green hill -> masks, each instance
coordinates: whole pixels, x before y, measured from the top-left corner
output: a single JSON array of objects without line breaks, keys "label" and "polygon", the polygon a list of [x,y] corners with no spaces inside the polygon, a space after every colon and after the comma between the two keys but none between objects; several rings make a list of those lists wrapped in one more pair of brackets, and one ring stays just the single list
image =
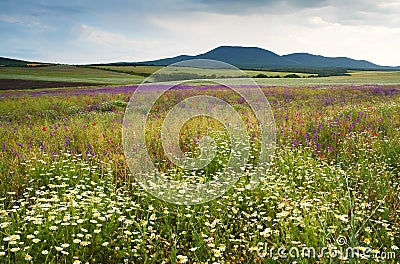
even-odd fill
[{"label": "green hill", "polygon": [[268,50],[256,47],[224,46],[220,46],[208,52],[194,56],[182,55],[175,57],[149,61],[140,62],[135,64],[164,66],[181,61],[192,59],[209,59],[221,61],[231,64],[239,68],[246,69],[281,69],[285,70],[290,69],[343,69],[378,70],[399,70],[400,68],[398,67],[381,66],[364,60],[357,60],[345,57],[327,57],[305,53],[299,53],[284,55],[282,56]]},{"label": "green hill", "polygon": [[[45,65],[44,63],[34,62],[27,61],[21,60],[13,59],[2,57],[0,57],[0,66],[15,67],[35,66]],[[45,64],[47,65],[49,64]]]}]

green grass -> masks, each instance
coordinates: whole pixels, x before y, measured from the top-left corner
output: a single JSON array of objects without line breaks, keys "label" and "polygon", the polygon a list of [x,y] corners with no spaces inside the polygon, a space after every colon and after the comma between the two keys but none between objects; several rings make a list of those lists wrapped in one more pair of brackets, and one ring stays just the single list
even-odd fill
[{"label": "green grass", "polygon": [[0,67],[0,79],[15,79],[34,80],[51,81],[74,82],[100,83],[107,84],[136,84],[142,82],[143,77],[120,73],[106,71],[102,70],[83,67],[69,66],[49,66],[45,67]]},{"label": "green grass", "polygon": [[259,74],[264,74],[270,77],[274,77],[277,76],[283,77],[287,75],[294,74],[295,74],[301,77],[307,77],[312,75],[314,74],[309,74],[294,72],[275,72],[271,71],[255,70],[244,70],[245,73],[252,77],[256,76]]},{"label": "green grass", "polygon": [[[104,69],[113,71],[118,72],[122,72],[141,75],[142,74],[151,74],[164,67],[160,66],[95,66],[94,68]],[[275,72],[259,70],[243,70],[244,72],[250,76],[255,76],[259,74],[264,74],[268,76],[280,76],[282,77],[289,74],[297,74],[302,77],[305,76],[309,76],[312,74],[307,74],[292,72]],[[217,75],[228,75],[232,74],[232,70],[220,70]],[[193,72],[188,68],[188,72]],[[216,71],[209,71],[213,73]]]},{"label": "green grass", "polygon": [[94,66],[93,68],[103,69],[118,72],[123,72],[131,74],[136,74],[141,75],[145,74],[149,75],[162,68],[164,68],[161,66]]},{"label": "green grass", "polygon": [[[393,252],[399,257],[400,237],[400,168],[398,162],[400,158],[400,96],[395,86],[363,85],[332,85],[319,88],[309,87],[270,87],[262,89],[273,108],[277,130],[277,148],[270,168],[265,172],[262,183],[254,190],[248,189],[246,176],[222,197],[203,205],[179,206],[158,200],[143,190],[128,171],[121,141],[122,120],[129,94],[111,93],[107,94],[51,95],[0,98],[0,263],[21,263],[32,258],[33,263],[162,263],[182,263],[187,258],[189,263],[289,263],[342,263],[342,256],[279,258],[277,254],[278,247],[292,248],[315,247],[317,251],[328,248],[325,254],[334,254],[336,249],[351,247],[382,252]],[[210,95],[225,99],[242,115],[250,133],[257,142],[257,121],[237,95],[222,89],[199,90],[171,90],[158,101],[148,121],[146,136],[150,154],[155,162],[163,162],[162,142],[158,136],[163,119],[174,104],[185,98],[198,95]],[[198,150],[194,140],[202,136],[216,136],[215,132],[206,128],[223,129],[219,124],[206,118],[192,119],[181,131],[180,144],[193,154]],[[396,263],[397,259],[364,259],[349,257],[348,263],[369,263],[373,261]],[[172,165],[165,162],[159,169],[170,169]],[[348,241],[342,245],[337,242],[341,235]],[[215,167],[205,167],[205,173],[211,172]],[[222,151],[226,151],[226,145],[221,145]],[[221,132],[222,140],[227,140]]]},{"label": "green grass", "polygon": [[[60,66],[47,66],[45,67],[0,67],[0,79],[17,79],[32,80],[97,83],[119,85],[140,84],[150,74],[154,73],[162,67],[158,66],[104,66],[92,67]],[[294,79],[288,78],[255,78],[254,81],[261,85],[282,86],[300,86],[313,85],[336,84],[353,84],[357,85],[364,84],[398,84],[400,81],[400,72],[370,71],[352,71],[350,76],[339,76],[312,78],[298,78]],[[259,71],[246,70],[244,71],[250,78],[259,74],[264,74],[268,76],[284,76],[288,74],[292,74],[292,72],[281,72]],[[216,75],[220,77],[223,76],[231,76],[233,72],[229,70],[219,70]],[[215,74],[215,70],[204,71],[204,74]],[[199,71],[188,68],[187,73],[196,73]],[[306,77],[310,74],[294,73],[302,77]],[[238,76],[235,71],[233,76]],[[239,84],[241,79],[237,79]]]},{"label": "green grass", "polygon": [[367,78],[384,79],[388,79],[392,80],[397,81],[400,79],[400,71],[349,71],[349,73],[353,76],[351,77],[360,78]]},{"label": "green grass", "polygon": [[373,84],[394,85],[398,85],[400,81],[400,75],[394,74],[392,78],[387,78],[384,71],[378,74],[373,76],[365,76],[361,74],[358,76],[335,76],[327,77],[309,78],[293,79],[289,78],[275,79],[254,79],[259,85],[278,86],[299,86],[322,85],[330,85],[328,84],[337,85],[354,85]]}]

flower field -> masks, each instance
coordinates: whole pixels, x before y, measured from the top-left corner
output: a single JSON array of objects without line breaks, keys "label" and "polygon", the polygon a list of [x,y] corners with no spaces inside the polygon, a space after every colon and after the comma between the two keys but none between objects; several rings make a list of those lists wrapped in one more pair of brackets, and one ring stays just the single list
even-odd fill
[{"label": "flower field", "polygon": [[[0,92],[0,263],[287,263],[398,263],[400,252],[400,85],[349,85],[333,84],[300,87],[288,86],[262,87],[263,91],[272,108],[276,124],[277,148],[261,184],[254,190],[250,189],[245,176],[223,196],[205,204],[186,206],[175,205],[156,199],[141,188],[127,167],[122,142],[122,128],[125,108],[136,86],[93,88],[79,88]],[[249,108],[238,95],[219,86],[182,86],[168,92],[158,101],[149,117],[146,139],[151,158],[160,170],[173,170],[162,150],[160,132],[162,121],[171,107],[186,98],[197,95],[211,95],[222,99],[232,105],[246,123],[252,143],[250,164],[257,159],[259,130],[257,122]],[[180,142],[183,149],[196,156],[198,139],[207,135],[215,138],[223,154],[225,135],[221,124],[207,118],[190,120],[181,130]],[[225,163],[221,154],[222,161],[217,160],[200,172],[206,175],[212,174]],[[316,248],[316,254],[312,257],[296,253],[311,247]],[[344,248],[357,249],[354,255],[345,254]]]}]

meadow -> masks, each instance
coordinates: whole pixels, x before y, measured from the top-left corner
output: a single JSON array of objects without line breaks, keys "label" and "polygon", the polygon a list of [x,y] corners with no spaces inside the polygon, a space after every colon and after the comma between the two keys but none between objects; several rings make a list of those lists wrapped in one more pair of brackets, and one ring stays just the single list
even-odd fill
[{"label": "meadow", "polygon": [[[93,86],[116,85],[125,85],[140,84],[150,75],[161,69],[161,66],[96,66],[86,67],[82,66],[54,65],[53,66],[33,67],[0,67],[0,80],[8,80],[12,79],[19,80],[42,81],[64,82],[93,83]],[[307,86],[314,85],[339,84],[356,85],[369,84],[398,85],[400,78],[400,71],[349,71],[350,76],[313,77],[315,78],[257,78],[253,79],[260,85],[267,86]],[[295,74],[302,77],[307,77],[314,74],[307,74],[295,72],[276,72],[257,70],[243,70],[245,75],[252,77],[262,74],[272,77],[277,75],[281,77],[290,74]],[[219,77],[232,75],[232,71],[222,69],[218,71],[209,71],[209,73],[215,74]],[[18,86],[14,86],[13,90],[19,90]],[[242,78],[237,78],[239,83]],[[193,72],[189,68],[188,73]],[[39,86],[31,88],[41,88]]]},{"label": "meadow", "polygon": [[[397,263],[400,255],[400,164],[400,87],[397,73],[391,73],[386,76],[363,73],[356,77],[338,77],[292,80],[261,80],[262,89],[272,108],[276,124],[277,147],[261,184],[254,191],[248,187],[247,170],[239,182],[223,196],[205,204],[186,206],[172,204],[156,199],[141,188],[127,167],[122,142],[122,127],[125,108],[136,85],[112,87],[70,88],[0,92],[0,263],[301,263]],[[222,87],[194,85],[173,89],[157,102],[149,118],[146,142],[154,162],[160,170],[171,169],[171,164],[166,163],[159,135],[161,121],[174,104],[192,96],[211,95],[220,98],[233,106],[242,116],[252,137],[252,152],[256,153],[259,133],[257,122],[247,105],[234,93]],[[224,152],[226,136],[219,123],[206,118],[192,119],[181,130],[180,144],[187,152],[196,154],[198,138],[204,136],[214,137]],[[47,76],[30,73],[30,78],[60,80],[99,81],[94,68],[82,73],[60,74],[57,70]],[[119,73],[101,71],[109,75],[103,82],[122,84],[130,78],[144,78],[124,75],[122,81],[117,81]],[[214,172],[223,162],[203,169],[205,175]],[[14,78],[19,73],[3,68],[1,74]],[[312,257],[300,254],[312,247],[317,251]],[[355,248],[355,254],[346,254],[345,248]]]},{"label": "meadow", "polygon": [[143,81],[143,77],[116,72],[113,72],[83,67],[63,65],[51,65],[53,66],[35,67],[0,67],[0,79],[16,79],[29,80],[46,81],[69,82],[76,82],[93,83],[93,85],[104,84],[118,85],[125,84],[139,83]]}]

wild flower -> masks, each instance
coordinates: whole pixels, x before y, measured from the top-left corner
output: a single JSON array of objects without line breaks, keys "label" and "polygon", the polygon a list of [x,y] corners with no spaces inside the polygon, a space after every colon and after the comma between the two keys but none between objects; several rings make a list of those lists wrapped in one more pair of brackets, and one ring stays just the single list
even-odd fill
[{"label": "wild flower", "polygon": [[186,263],[188,261],[188,257],[183,255],[177,255],[178,264],[179,263]]},{"label": "wild flower", "polygon": [[155,221],[156,219],[156,215],[154,213],[150,216],[149,220],[151,221]]},{"label": "wild flower", "polygon": [[[240,263],[262,261],[267,255],[258,250],[267,242],[274,248],[286,243],[300,247],[319,246],[321,237],[325,237],[327,245],[337,245],[336,235],[359,231],[356,244],[373,248],[397,250],[396,239],[399,235],[399,225],[395,220],[399,213],[395,204],[398,191],[396,151],[399,147],[398,93],[389,97],[372,93],[390,88],[379,86],[334,86],[309,87],[268,87],[263,90],[271,99],[277,127],[278,148],[259,186],[251,191],[241,179],[226,195],[201,206],[177,206],[160,202],[149,195],[135,181],[126,166],[119,134],[123,112],[97,112],[101,102],[115,96],[123,96],[109,88],[108,93],[90,91],[90,95],[79,94],[73,99],[64,100],[62,95],[34,98],[44,104],[52,100],[48,109],[57,108],[58,104],[75,104],[81,109],[70,116],[64,113],[68,107],[58,109],[58,118],[42,117],[32,109],[22,108],[4,119],[4,110],[0,115],[0,136],[6,144],[0,151],[7,168],[11,168],[7,177],[14,180],[0,183],[0,234],[0,255],[5,263],[23,259],[28,252],[36,263],[60,259],[70,264],[84,256],[88,262],[100,263],[141,262],[146,258],[158,263],[169,262],[172,248],[189,254],[181,259],[189,263],[199,260]],[[156,147],[159,124],[150,119],[152,139],[148,142],[154,158],[162,158]],[[17,128],[6,118],[15,118],[24,109],[30,112],[32,129],[19,119]],[[191,129],[199,125],[204,132],[213,127],[209,122],[203,130],[201,122],[194,118],[194,126],[188,122],[188,129],[183,129],[185,139],[191,140]],[[239,108],[252,134],[257,128],[246,114],[245,107],[239,103],[233,106]],[[165,104],[197,93],[186,91],[171,99]],[[31,99],[22,97],[12,102],[29,104]],[[165,114],[161,112],[153,116],[158,123]],[[201,137],[196,134],[193,139],[195,149]],[[245,177],[250,177],[252,172],[243,167]],[[205,245],[198,244],[193,234],[204,241]],[[354,205],[354,215],[349,209],[349,205]],[[199,174],[209,173],[205,167]],[[46,126],[46,133],[41,131],[42,126]],[[352,230],[353,224],[361,230]],[[257,159],[257,155],[251,155],[250,159]],[[312,263],[304,259],[297,262]],[[227,96],[228,101],[236,98]],[[100,244],[104,250],[97,250]],[[228,142],[223,148],[229,149]],[[63,91],[69,94],[75,91]]]},{"label": "wild flower", "polygon": [[12,248],[11,247],[10,252],[13,252],[14,253],[19,251],[21,249],[18,247],[14,248]]},{"label": "wild flower", "polygon": [[82,241],[80,244],[83,246],[87,246],[91,244],[91,242],[89,241]]},{"label": "wild flower", "polygon": [[220,249],[215,249],[213,250],[214,254],[214,258],[215,257],[219,258],[222,257],[222,253]]}]

